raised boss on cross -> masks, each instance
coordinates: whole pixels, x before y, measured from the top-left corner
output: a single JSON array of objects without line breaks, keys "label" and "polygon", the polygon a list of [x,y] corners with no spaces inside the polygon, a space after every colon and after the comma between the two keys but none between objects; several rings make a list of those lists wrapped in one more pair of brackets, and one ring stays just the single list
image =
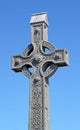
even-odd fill
[{"label": "raised boss on cross", "polygon": [[[53,74],[54,74],[58,67],[65,66],[69,65],[68,64],[68,53],[66,49],[57,49],[52,45],[48,42],[47,30],[48,26],[47,14],[45,13],[39,13],[41,14],[36,14],[32,15],[30,22],[31,26],[31,44],[23,51],[22,55],[17,55],[12,57],[12,69],[16,72],[23,72],[26,76],[30,78],[30,97],[29,122],[29,130],[49,130],[49,106],[48,87],[48,78]],[[31,67],[33,70],[33,71],[30,69]],[[46,51],[46,49],[48,50],[50,51]]]}]

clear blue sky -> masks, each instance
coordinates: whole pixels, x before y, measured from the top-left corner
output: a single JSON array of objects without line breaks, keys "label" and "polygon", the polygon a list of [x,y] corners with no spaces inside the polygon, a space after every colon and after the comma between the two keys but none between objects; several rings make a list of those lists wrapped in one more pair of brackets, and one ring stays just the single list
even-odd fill
[{"label": "clear blue sky", "polygon": [[0,130],[28,130],[28,110],[29,104],[28,106],[29,96],[29,79],[25,77],[23,73],[16,73],[11,70],[11,59],[12,55],[21,54],[26,47],[30,44],[30,27],[29,22],[32,14],[40,12],[47,12],[48,16],[49,24],[48,32],[49,42],[50,42],[55,45],[58,49],[62,48],[66,48],[68,50],[69,54],[69,64],[71,64],[67,67],[63,67],[58,69],[56,73],[51,77],[49,81],[50,103],[50,130],[80,130],[80,75],[80,1],[78,0],[12,0],[0,0]]}]

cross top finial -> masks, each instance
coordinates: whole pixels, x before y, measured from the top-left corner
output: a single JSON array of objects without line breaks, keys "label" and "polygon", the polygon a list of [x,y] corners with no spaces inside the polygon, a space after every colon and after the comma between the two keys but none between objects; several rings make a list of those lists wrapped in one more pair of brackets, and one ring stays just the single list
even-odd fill
[{"label": "cross top finial", "polygon": [[42,12],[42,13],[33,14],[30,21],[30,24],[38,23],[43,22],[47,25],[48,25],[48,21],[47,14],[46,12]]}]

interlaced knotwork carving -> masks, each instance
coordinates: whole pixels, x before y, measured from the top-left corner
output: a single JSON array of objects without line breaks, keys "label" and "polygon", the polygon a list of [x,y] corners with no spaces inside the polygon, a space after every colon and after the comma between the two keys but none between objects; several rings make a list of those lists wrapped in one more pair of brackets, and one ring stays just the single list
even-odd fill
[{"label": "interlaced knotwork carving", "polygon": [[42,85],[43,87],[42,82],[40,77],[36,75],[37,76],[33,76],[32,81],[32,85],[31,94],[32,92],[31,96],[32,100],[31,107],[32,108],[31,111],[31,124],[32,130],[38,130],[36,129],[41,130],[42,130],[42,94],[43,96],[42,91]]}]

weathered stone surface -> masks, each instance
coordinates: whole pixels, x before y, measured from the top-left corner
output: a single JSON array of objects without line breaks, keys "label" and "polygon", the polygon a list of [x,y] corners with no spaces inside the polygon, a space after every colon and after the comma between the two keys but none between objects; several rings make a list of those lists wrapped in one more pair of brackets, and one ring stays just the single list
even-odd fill
[{"label": "weathered stone surface", "polygon": [[[29,120],[29,130],[49,130],[49,107],[48,84],[48,78],[53,74],[54,74],[57,69],[62,66],[67,66],[68,64],[68,53],[66,49],[56,49],[53,45],[48,42],[47,29],[48,25],[47,14],[45,13],[39,13],[41,14],[36,14],[32,15],[30,22],[31,26],[31,44],[23,51],[22,55],[17,55],[12,57],[12,69],[16,72],[20,72],[22,71],[26,76],[30,78],[30,101]],[[31,70],[32,68],[33,70],[33,71]]]}]

